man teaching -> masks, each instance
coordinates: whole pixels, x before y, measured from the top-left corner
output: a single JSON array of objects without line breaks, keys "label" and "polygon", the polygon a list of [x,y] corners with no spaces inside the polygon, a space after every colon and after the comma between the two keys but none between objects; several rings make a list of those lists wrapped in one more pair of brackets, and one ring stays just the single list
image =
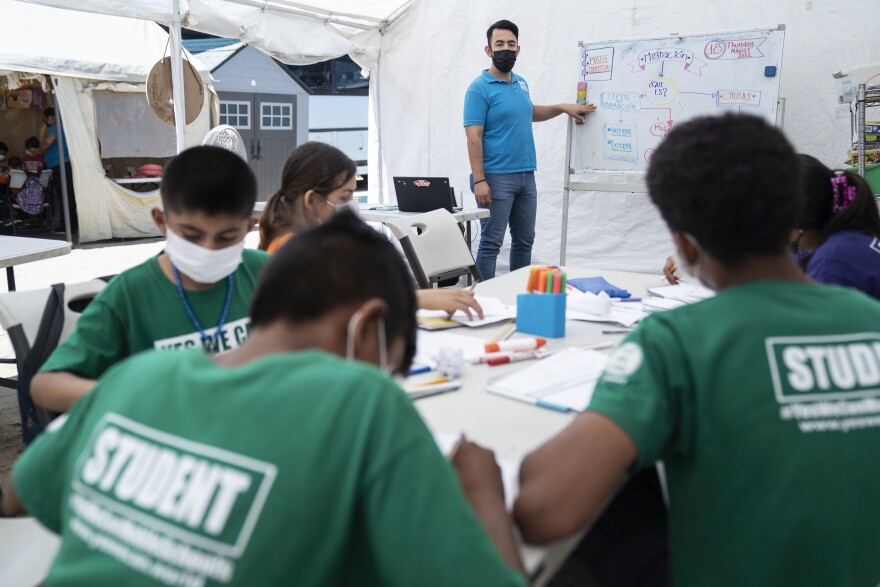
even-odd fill
[{"label": "man teaching", "polygon": [[537,191],[535,182],[536,156],[531,123],[545,121],[564,113],[572,117],[579,124],[583,124],[585,115],[595,110],[594,104],[533,105],[525,79],[511,71],[521,48],[518,43],[518,26],[507,20],[501,20],[488,27],[485,51],[492,61],[491,67],[480,74],[467,89],[464,105],[464,124],[471,170],[472,189],[479,207],[491,209],[491,216],[481,220],[481,235],[476,262],[484,279],[495,277],[496,259],[504,240],[504,235],[509,223],[511,235],[510,270],[514,270],[531,264],[531,253],[534,240],[537,205]]}]

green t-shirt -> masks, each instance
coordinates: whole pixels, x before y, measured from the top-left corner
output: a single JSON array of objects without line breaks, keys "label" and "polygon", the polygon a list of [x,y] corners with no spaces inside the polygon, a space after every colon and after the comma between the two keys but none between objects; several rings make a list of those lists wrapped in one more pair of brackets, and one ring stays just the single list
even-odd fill
[{"label": "green t-shirt", "polygon": [[[89,305],[79,318],[75,331],[50,356],[40,371],[69,371],[81,377],[96,379],[114,364],[135,353],[152,348],[159,350],[201,346],[201,336],[186,311],[176,286],[161,270],[157,256],[114,277]],[[244,249],[242,262],[233,274],[233,290],[228,313],[223,329],[217,339],[217,352],[224,352],[237,347],[245,340],[250,330],[249,306],[261,270],[270,257],[262,251]],[[185,295],[200,324],[208,336],[214,335],[221,316],[227,293],[227,283],[226,278],[209,289],[202,291],[186,291]]]},{"label": "green t-shirt", "polygon": [[152,579],[180,585],[294,585],[301,587],[336,585],[462,586],[525,585],[521,576],[507,568],[466,502],[455,474],[405,394],[378,369],[315,351],[277,354],[234,368],[217,366],[201,349],[175,353],[145,352],[109,370],[93,391],[76,403],[64,423],[41,435],[24,453],[13,472],[14,488],[28,511],[63,539],[46,584],[128,585],[154,584]]},{"label": "green t-shirt", "polygon": [[665,464],[670,504],[670,550],[672,581],[677,586],[731,585],[872,586],[880,584],[880,471],[876,453],[880,442],[880,303],[859,292],[836,287],[780,281],[761,281],[724,290],[712,299],[650,317],[614,352],[588,409],[604,414],[622,426],[638,448],[637,468],[662,460]]}]

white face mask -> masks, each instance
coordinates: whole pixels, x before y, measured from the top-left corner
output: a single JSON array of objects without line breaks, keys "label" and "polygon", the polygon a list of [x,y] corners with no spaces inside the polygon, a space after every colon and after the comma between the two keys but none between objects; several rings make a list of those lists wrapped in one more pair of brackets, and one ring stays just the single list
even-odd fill
[{"label": "white face mask", "polygon": [[[380,364],[379,366],[385,373],[390,373],[394,370],[388,364],[385,324],[384,320],[379,320],[377,327],[378,351]],[[346,359],[350,361],[356,360],[355,353],[355,330],[362,317],[361,311],[357,311],[351,317],[347,329],[346,352]]]},{"label": "white face mask", "polygon": [[325,201],[335,209],[335,213],[339,213],[345,210],[349,210],[359,217],[359,201],[353,199],[347,202],[336,204],[327,200]]},{"label": "white face mask", "polygon": [[213,284],[233,273],[241,262],[244,245],[244,240],[224,248],[216,250],[209,249],[190,242],[178,235],[166,225],[166,241],[165,252],[178,270],[196,282],[202,284]]}]

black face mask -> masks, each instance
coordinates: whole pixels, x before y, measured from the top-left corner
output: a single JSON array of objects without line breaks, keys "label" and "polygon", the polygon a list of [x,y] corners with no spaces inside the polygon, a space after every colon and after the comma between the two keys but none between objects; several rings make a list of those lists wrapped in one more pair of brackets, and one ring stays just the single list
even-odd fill
[{"label": "black face mask", "polygon": [[492,53],[492,60],[493,64],[497,69],[503,73],[508,73],[513,69],[517,56],[516,51],[512,50],[499,50]]}]

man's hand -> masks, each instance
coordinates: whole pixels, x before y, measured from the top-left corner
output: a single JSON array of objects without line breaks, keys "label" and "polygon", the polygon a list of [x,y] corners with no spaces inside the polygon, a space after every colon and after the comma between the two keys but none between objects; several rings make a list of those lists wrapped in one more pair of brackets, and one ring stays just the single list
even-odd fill
[{"label": "man's hand", "polygon": [[416,291],[418,306],[421,309],[446,311],[450,316],[459,310],[465,313],[471,320],[476,314],[481,320],[484,316],[483,311],[480,305],[475,299],[473,290],[454,289],[421,289]]},{"label": "man's hand", "polygon": [[584,124],[586,115],[595,111],[597,108],[595,104],[589,103],[580,103],[576,104],[562,104],[560,107],[564,113],[575,119],[576,124]]},{"label": "man's hand", "polygon": [[492,198],[491,189],[489,186],[487,181],[483,181],[479,183],[475,183],[474,188],[474,194],[478,205],[487,208],[491,206]]}]

